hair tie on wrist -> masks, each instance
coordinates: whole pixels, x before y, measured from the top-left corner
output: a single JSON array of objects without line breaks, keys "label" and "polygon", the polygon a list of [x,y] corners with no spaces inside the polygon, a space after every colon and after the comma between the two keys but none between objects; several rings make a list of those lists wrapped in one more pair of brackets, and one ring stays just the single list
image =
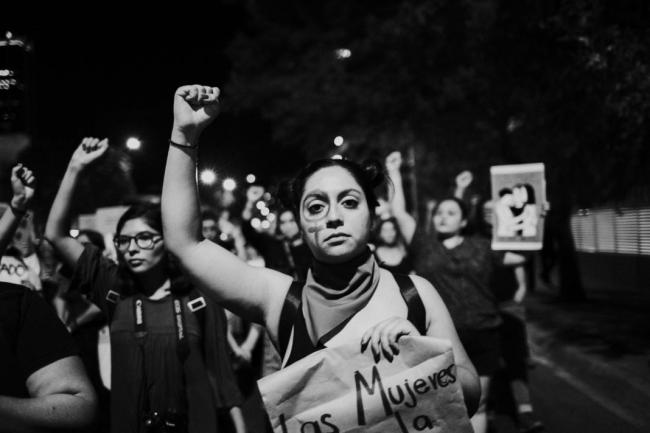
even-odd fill
[{"label": "hair tie on wrist", "polygon": [[170,138],[169,143],[170,145],[175,147],[182,148],[196,149],[198,146],[198,144],[183,144],[177,143],[173,141]]}]

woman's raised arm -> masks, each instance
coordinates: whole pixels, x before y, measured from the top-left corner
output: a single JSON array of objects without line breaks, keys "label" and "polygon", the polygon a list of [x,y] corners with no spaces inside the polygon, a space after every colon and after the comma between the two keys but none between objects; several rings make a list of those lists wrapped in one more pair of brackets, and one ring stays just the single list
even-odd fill
[{"label": "woman's raised arm", "polygon": [[217,116],[219,109],[219,88],[193,85],[180,87],[174,95],[174,121],[163,185],[162,203],[163,230],[167,248],[178,258],[182,266],[197,285],[227,308],[246,319],[264,323],[271,334],[272,338],[276,337],[280,314],[292,278],[271,270],[251,267],[231,253],[212,242],[201,238],[199,197],[196,182],[196,173],[198,142],[201,133]]}]

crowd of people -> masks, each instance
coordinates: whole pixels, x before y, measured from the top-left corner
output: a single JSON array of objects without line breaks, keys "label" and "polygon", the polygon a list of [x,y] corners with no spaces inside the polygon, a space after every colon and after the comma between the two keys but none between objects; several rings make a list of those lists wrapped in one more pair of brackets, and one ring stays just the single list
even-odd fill
[{"label": "crowd of people", "polygon": [[[450,341],[468,415],[475,432],[487,432],[490,380],[499,369],[506,371],[516,406],[516,416],[521,432],[540,431],[543,427],[534,414],[527,381],[529,359],[522,302],[526,294],[525,253],[492,251],[489,240],[492,222],[489,204],[464,198],[474,176],[466,171],[457,176],[454,194],[435,201],[427,218],[419,221],[407,209],[400,152],[388,154],[384,164],[372,162],[361,164],[342,158],[313,161],[274,191],[273,224],[265,228],[255,223],[254,214],[269,193],[262,185],[250,185],[242,211],[202,207],[195,179],[200,135],[219,112],[219,88],[193,85],[180,87],[174,95],[174,118],[160,203],[140,203],[127,208],[110,234],[84,230],[70,237],[71,210],[76,188],[109,147],[108,139],[85,137],[70,158],[41,236],[37,237],[27,209],[34,195],[34,173],[19,164],[11,172],[12,199],[0,220],[0,248],[3,269],[0,304],[0,432],[51,429],[109,432],[267,432],[270,427],[256,381],[322,349],[353,341],[379,358],[391,360],[398,353],[397,342],[404,335],[425,335]],[[102,332],[110,333],[110,378],[102,375],[98,344]],[[516,185],[497,206],[496,213],[514,196],[535,201],[524,185]],[[513,214],[513,231],[531,230],[520,221],[528,220]],[[377,191],[387,184],[387,197],[379,197]]]}]

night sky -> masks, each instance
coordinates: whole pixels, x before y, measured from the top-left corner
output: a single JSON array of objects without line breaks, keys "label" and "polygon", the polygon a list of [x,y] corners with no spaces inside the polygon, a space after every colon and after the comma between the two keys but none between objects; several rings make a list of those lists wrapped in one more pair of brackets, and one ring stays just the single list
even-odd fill
[{"label": "night sky", "polygon": [[[225,50],[235,34],[245,23],[245,15],[239,7],[222,7],[205,23],[155,24],[156,20],[144,21],[116,21],[108,25],[83,21],[68,25],[60,23],[43,26],[17,26],[0,30],[11,30],[15,35],[28,38],[34,45],[34,65],[32,69],[33,145],[22,159],[33,165],[40,178],[50,183],[58,181],[73,150],[83,136],[109,137],[112,146],[123,146],[127,137],[136,136],[143,141],[143,149],[134,156],[134,179],[139,193],[160,193],[168,137],[172,123],[172,99],[175,88],[184,84],[202,84],[223,86],[229,76],[229,62]],[[302,162],[299,157],[282,155],[270,141],[270,128],[255,112],[235,115],[225,113],[204,134],[201,151],[201,164],[216,169],[221,176],[235,176],[242,180],[246,173],[253,172],[263,181],[271,181],[276,174],[290,174]],[[224,106],[228,104],[227,87],[222,89]]]}]

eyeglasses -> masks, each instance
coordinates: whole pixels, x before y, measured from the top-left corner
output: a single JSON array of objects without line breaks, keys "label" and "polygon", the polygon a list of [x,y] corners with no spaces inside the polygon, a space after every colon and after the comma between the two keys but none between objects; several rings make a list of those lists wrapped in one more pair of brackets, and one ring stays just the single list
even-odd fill
[{"label": "eyeglasses", "polygon": [[155,244],[159,241],[162,240],[162,236],[154,233],[148,232],[140,232],[133,236],[121,235],[114,237],[114,244],[117,250],[123,252],[127,251],[130,245],[132,240],[134,240],[138,248],[145,249],[153,249]]}]

